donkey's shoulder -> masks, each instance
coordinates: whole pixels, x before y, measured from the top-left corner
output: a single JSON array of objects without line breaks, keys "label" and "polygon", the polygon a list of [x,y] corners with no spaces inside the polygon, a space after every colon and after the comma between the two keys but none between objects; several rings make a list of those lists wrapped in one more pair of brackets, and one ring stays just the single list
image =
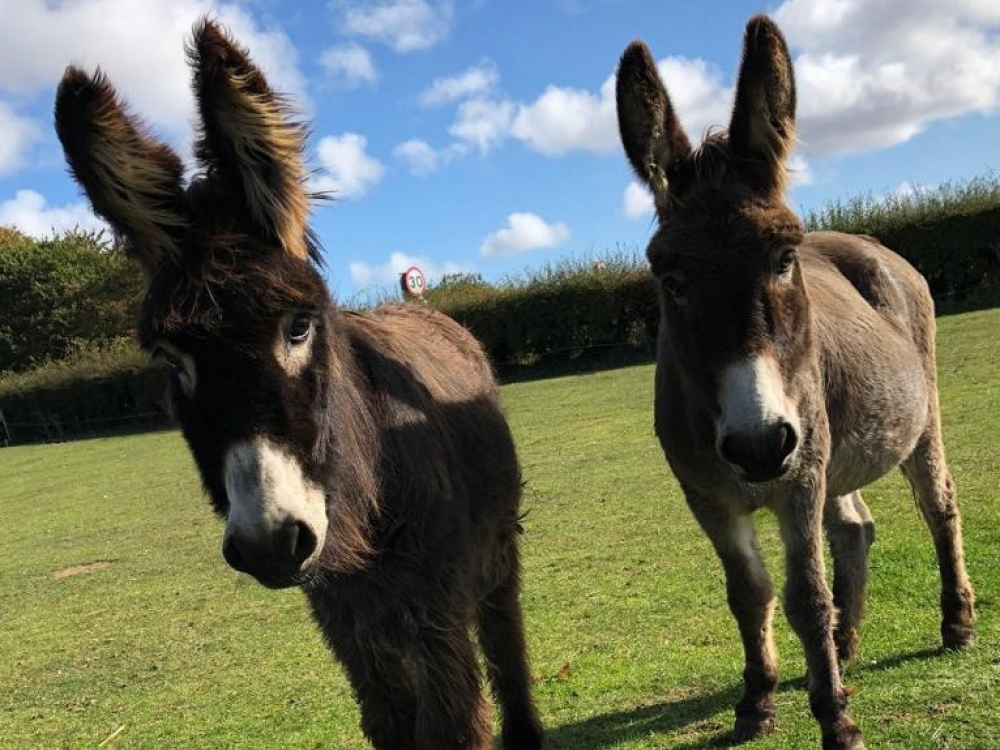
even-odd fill
[{"label": "donkey's shoulder", "polygon": [[395,389],[424,388],[434,398],[452,400],[477,396],[495,389],[492,370],[482,347],[472,334],[452,319],[432,309],[412,303],[395,303],[361,313],[347,313],[344,318],[355,352],[374,381],[384,385],[391,382]]},{"label": "donkey's shoulder", "polygon": [[872,237],[865,235],[854,235],[837,232],[814,232],[806,235],[802,249],[810,274],[816,281],[829,280],[832,275],[846,280],[868,305],[878,312],[897,318],[907,319],[930,304],[930,299],[925,280],[907,261]]}]

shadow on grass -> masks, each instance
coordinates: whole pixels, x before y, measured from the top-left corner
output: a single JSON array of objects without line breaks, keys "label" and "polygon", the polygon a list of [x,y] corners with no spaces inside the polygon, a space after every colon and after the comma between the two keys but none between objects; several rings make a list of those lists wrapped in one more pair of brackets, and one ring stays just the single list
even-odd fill
[{"label": "shadow on grass", "polygon": [[675,701],[643,706],[630,710],[604,714],[573,723],[550,728],[547,732],[549,750],[601,750],[619,745],[623,740],[670,732],[704,721],[722,712],[726,714],[724,730],[699,738],[685,747],[691,750],[731,746],[730,737],[732,710],[742,693],[742,685],[735,685],[722,691]]},{"label": "shadow on grass", "polygon": [[942,656],[948,652],[942,647],[935,647],[900,654],[873,662],[863,660],[848,668],[848,675],[868,673],[893,669],[912,661],[922,661]]},{"label": "shadow on grass", "polygon": [[499,381],[504,385],[514,383],[534,381],[566,376],[587,374],[626,367],[651,364],[655,362],[655,349],[652,345],[638,348],[622,345],[614,345],[606,347],[596,347],[591,351],[583,350],[579,352],[555,352],[539,356],[533,363],[494,362],[494,367]]},{"label": "shadow on grass", "polygon": [[[686,742],[671,745],[679,750],[702,750],[737,747],[731,738],[732,712],[742,693],[742,684],[736,684],[724,690],[673,702],[666,702],[591,717],[575,723],[549,728],[547,734],[549,750],[601,750],[616,746],[625,740],[646,737],[652,734],[665,734],[692,726],[692,733],[701,734]],[[893,669],[912,661],[921,661],[937,657],[944,653],[940,647],[904,653],[872,663],[859,663],[849,671],[858,674]],[[779,692],[803,691],[807,689],[806,678],[802,676],[780,682]],[[714,724],[703,727],[701,733],[693,726],[720,714],[724,714],[723,727],[713,731]]]}]

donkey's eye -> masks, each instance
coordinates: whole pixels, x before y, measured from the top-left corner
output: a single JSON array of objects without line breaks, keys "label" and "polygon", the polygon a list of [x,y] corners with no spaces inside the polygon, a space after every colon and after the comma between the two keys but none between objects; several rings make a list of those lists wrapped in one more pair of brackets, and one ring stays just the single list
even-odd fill
[{"label": "donkey's eye", "polygon": [[157,346],[152,350],[151,357],[153,361],[165,363],[170,369],[172,378],[178,383],[184,396],[192,398],[195,388],[195,365],[193,360],[190,356],[174,351],[171,347]]},{"label": "donkey's eye", "polygon": [[686,280],[681,274],[674,272],[664,274],[661,278],[661,283],[664,289],[675,301],[679,302],[684,301],[687,293],[687,285]]},{"label": "donkey's eye", "polygon": [[175,373],[180,372],[182,368],[182,364],[176,356],[167,350],[161,347],[157,347],[152,351],[151,358],[154,362],[163,362]]},{"label": "donkey's eye", "polygon": [[787,248],[778,257],[774,266],[774,273],[779,276],[784,275],[790,271],[797,256],[797,250],[794,248]]},{"label": "donkey's eye", "polygon": [[287,336],[290,343],[295,344],[299,344],[305,341],[308,337],[312,329],[313,324],[312,317],[308,314],[303,313],[295,316],[292,320],[289,327]]}]

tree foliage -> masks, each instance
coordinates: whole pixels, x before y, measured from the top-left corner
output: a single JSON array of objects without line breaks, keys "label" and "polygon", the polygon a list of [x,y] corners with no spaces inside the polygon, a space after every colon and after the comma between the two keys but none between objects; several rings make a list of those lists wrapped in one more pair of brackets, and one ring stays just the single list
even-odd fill
[{"label": "tree foliage", "polygon": [[102,234],[72,231],[44,240],[35,240],[11,228],[0,228],[0,371],[20,372],[54,360],[59,360],[81,349],[102,345],[116,338],[128,335],[133,327],[141,291],[141,276],[123,255],[115,251]]}]

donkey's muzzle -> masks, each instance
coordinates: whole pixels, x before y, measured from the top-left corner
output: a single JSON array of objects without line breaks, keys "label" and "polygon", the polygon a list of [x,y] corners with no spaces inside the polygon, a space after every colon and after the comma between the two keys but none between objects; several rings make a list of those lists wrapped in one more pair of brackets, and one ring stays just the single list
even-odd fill
[{"label": "donkey's muzzle", "polygon": [[226,534],[223,543],[223,555],[229,565],[236,570],[251,575],[267,587],[280,588],[302,584],[311,577],[304,566],[316,549],[318,541],[315,535],[305,523],[289,521],[270,534],[243,538],[237,534]]},{"label": "donkey's muzzle", "polygon": [[775,479],[783,475],[790,466],[790,459],[798,444],[798,435],[793,426],[787,421],[781,421],[762,429],[751,432],[732,432],[721,436],[718,445],[719,454],[725,461],[738,468],[742,477],[747,481],[753,483],[761,483]]}]

